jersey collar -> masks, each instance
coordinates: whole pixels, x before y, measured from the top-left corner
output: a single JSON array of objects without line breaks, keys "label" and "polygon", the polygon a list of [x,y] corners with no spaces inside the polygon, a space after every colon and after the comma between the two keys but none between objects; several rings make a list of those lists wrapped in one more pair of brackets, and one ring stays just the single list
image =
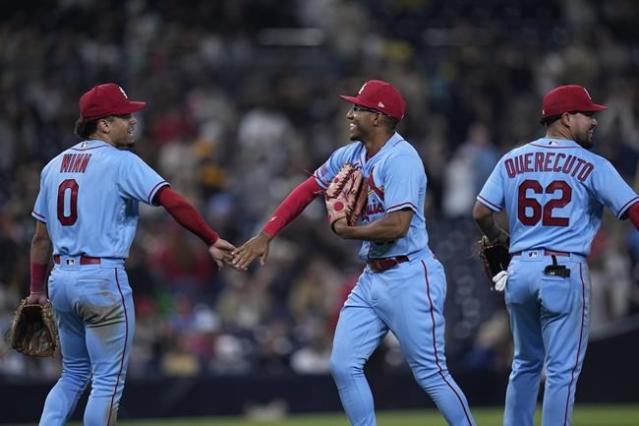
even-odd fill
[{"label": "jersey collar", "polygon": [[550,138],[541,138],[531,143],[535,146],[543,147],[548,148],[569,148],[582,147],[578,143],[573,140],[568,139]]},{"label": "jersey collar", "polygon": [[93,139],[94,140],[84,140],[74,145],[71,149],[75,151],[84,151],[99,148],[111,146],[110,144],[101,140],[97,140]]},{"label": "jersey collar", "polygon": [[[377,153],[370,158],[366,159],[366,148],[362,149],[360,156],[363,165],[370,161],[374,159],[379,157],[383,151],[391,149],[395,147],[399,143],[405,140],[399,133],[395,132],[386,142]],[[362,148],[364,145],[362,142]]]}]

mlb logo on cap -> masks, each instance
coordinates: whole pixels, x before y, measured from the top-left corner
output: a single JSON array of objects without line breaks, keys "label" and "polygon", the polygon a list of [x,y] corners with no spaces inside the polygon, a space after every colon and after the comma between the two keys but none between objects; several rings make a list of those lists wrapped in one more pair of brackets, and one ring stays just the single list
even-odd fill
[{"label": "mlb logo on cap", "polygon": [[356,105],[372,109],[381,113],[389,116],[399,121],[404,117],[406,109],[406,103],[399,91],[391,84],[387,82],[379,80],[372,80],[365,82],[360,89],[357,96],[340,95],[340,97],[346,101]]}]

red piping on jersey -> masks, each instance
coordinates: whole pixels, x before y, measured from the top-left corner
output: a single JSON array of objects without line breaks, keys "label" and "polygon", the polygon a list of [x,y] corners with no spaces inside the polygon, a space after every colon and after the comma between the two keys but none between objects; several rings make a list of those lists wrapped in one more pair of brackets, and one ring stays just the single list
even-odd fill
[{"label": "red piping on jersey", "polygon": [[400,210],[406,208],[406,207],[410,207],[412,210],[417,211],[417,209],[415,205],[413,203],[409,202],[406,202],[398,204],[388,207],[385,211],[389,212],[394,209],[396,210]]},{"label": "red piping on jersey", "polygon": [[153,188],[149,194],[148,200],[148,204],[152,204],[155,197],[156,191],[159,191],[163,185],[169,186],[167,185],[169,184],[165,181],[161,181],[153,187]]},{"label": "red piping on jersey", "polygon": [[585,317],[585,310],[586,302],[585,295],[586,287],[584,282],[582,269],[583,267],[580,262],[579,267],[580,277],[582,292],[581,320],[578,345],[575,363],[571,373],[571,380],[569,384],[567,395],[563,425],[568,424],[568,418],[571,394],[570,390],[575,380],[575,373],[579,366],[579,359],[580,355],[583,336]]},{"label": "red piping on jersey", "polygon": [[46,223],[46,219],[45,216],[42,215],[34,211],[33,210],[32,214],[35,218],[42,222]]},{"label": "red piping on jersey", "polygon": [[219,236],[206,222],[203,217],[199,214],[191,204],[180,195],[168,186],[163,186],[155,196],[155,200],[169,212],[178,223],[196,235],[201,239],[209,246],[216,242]]},{"label": "red piping on jersey", "polygon": [[633,224],[635,228],[639,230],[639,200],[635,199],[631,201],[635,202],[624,212],[622,208],[622,213],[620,217],[627,216]]},{"label": "red piping on jersey", "polygon": [[329,185],[329,182],[326,182],[325,180],[318,176],[312,176],[316,179],[320,181],[324,188],[322,189],[326,189]]},{"label": "red piping on jersey", "polygon": [[99,145],[101,146],[88,147],[84,148],[80,148],[72,147],[71,150],[78,151],[87,151],[102,148],[109,146],[107,145]]},{"label": "red piping on jersey", "polygon": [[483,204],[490,209],[497,212],[501,211],[501,208],[497,205],[494,204],[487,200],[483,197],[479,195],[477,196],[477,200],[481,202]]},{"label": "red piping on jersey", "polygon": [[276,235],[299,215],[317,195],[323,193],[324,189],[319,185],[314,176],[311,176],[291,191],[289,195],[281,202],[267,223],[263,227],[262,232],[272,237]]},{"label": "red piping on jersey", "polygon": [[121,288],[118,277],[118,270],[114,269],[115,278],[118,291],[121,297],[122,305],[124,313],[125,319],[125,328],[124,347],[122,353],[120,364],[120,368],[116,378],[116,382],[109,407],[108,417],[107,421],[107,425],[111,425],[111,418],[113,411],[113,406],[114,400],[116,395],[120,377],[124,368],[124,362],[127,355],[127,348],[129,329],[128,313],[127,313],[125,301]]},{"label": "red piping on jersey", "polygon": [[534,143],[529,144],[532,146],[543,148],[552,149],[571,149],[578,148],[578,146],[563,146],[543,145],[538,145]]}]

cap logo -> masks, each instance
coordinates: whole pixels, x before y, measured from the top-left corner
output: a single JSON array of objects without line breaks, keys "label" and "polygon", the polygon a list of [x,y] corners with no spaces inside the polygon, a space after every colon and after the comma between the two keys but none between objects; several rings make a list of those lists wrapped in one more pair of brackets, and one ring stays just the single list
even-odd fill
[{"label": "cap logo", "polygon": [[586,88],[584,88],[582,87],[587,96],[590,101],[592,100],[590,95]]},{"label": "cap logo", "polygon": [[385,106],[383,102],[379,101],[377,105],[380,108],[385,108]]},{"label": "cap logo", "polygon": [[122,87],[118,85],[118,87],[120,91],[123,95],[125,99],[128,99],[128,97]]},{"label": "cap logo", "polygon": [[365,88],[368,83],[369,82],[365,82],[359,90],[358,93],[358,95],[361,95],[362,91],[363,92]]}]

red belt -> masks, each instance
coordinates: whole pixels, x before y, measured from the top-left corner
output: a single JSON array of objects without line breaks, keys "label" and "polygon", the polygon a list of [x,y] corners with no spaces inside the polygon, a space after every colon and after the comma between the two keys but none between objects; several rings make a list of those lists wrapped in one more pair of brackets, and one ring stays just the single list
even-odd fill
[{"label": "red belt", "polygon": [[[559,251],[542,249],[537,250],[533,249],[531,250],[525,250],[528,251],[541,251],[543,250],[544,255],[551,256],[557,256],[570,257],[572,253]],[[519,251],[512,254],[512,256],[518,256],[522,255],[523,251]]]},{"label": "red belt", "polygon": [[401,263],[408,262],[409,258],[403,255],[402,256],[390,257],[391,258],[372,259],[367,261],[368,266],[370,267],[373,272],[377,273],[382,272],[391,268]]},{"label": "red belt", "polygon": [[[79,261],[80,265],[99,264],[101,264],[101,259],[102,258],[83,255],[79,256]],[[59,264],[61,263],[61,256],[59,255],[54,255],[53,257],[54,263]],[[66,263],[69,264],[69,262]]]}]

